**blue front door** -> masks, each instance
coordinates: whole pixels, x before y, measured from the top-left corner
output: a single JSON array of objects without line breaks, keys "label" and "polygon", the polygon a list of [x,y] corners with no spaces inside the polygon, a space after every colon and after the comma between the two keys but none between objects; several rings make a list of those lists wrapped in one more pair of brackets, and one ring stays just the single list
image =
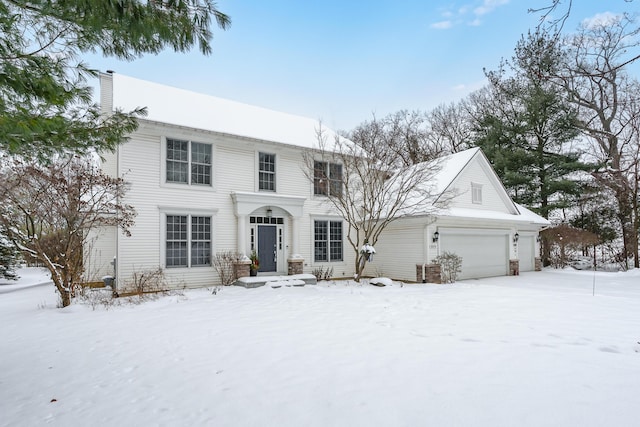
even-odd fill
[{"label": "blue front door", "polygon": [[274,272],[277,270],[276,255],[276,226],[266,225],[258,225],[258,255],[260,263],[259,272]]}]

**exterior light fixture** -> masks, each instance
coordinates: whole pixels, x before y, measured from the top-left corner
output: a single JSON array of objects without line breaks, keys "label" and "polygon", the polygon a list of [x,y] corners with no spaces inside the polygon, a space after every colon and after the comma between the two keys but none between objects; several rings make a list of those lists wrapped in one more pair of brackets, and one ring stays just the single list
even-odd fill
[{"label": "exterior light fixture", "polygon": [[272,216],[273,211],[272,211],[271,207],[268,207],[266,213],[267,218],[271,218]]},{"label": "exterior light fixture", "polygon": [[435,243],[438,242],[439,238],[439,233],[437,230],[433,235],[432,241]]},{"label": "exterior light fixture", "polygon": [[519,238],[519,234],[516,232],[513,238],[513,242],[516,243],[518,242]]}]

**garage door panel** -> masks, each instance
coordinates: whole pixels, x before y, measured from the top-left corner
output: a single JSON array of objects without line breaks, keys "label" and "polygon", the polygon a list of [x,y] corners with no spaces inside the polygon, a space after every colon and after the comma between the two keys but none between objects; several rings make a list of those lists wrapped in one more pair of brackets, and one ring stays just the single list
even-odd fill
[{"label": "garage door panel", "polygon": [[445,251],[454,253],[462,257],[462,271],[459,279],[477,278],[484,277],[499,276],[507,274],[508,268],[508,236],[505,234],[482,234],[446,233],[442,232],[440,239],[440,250],[442,254]]},{"label": "garage door panel", "polygon": [[534,236],[521,236],[518,243],[519,267],[519,271],[533,271],[535,266],[534,261],[534,251],[535,253]]}]

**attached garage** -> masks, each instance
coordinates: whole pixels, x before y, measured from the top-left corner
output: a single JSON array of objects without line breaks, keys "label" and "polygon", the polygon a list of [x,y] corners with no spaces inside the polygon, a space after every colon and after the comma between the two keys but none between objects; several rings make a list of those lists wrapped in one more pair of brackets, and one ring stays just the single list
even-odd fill
[{"label": "attached garage", "polygon": [[534,271],[535,265],[535,241],[534,236],[521,236],[518,243],[519,265],[519,270],[522,272],[530,271]]},{"label": "attached garage", "polygon": [[441,282],[434,260],[445,252],[455,253],[462,258],[462,265],[458,280],[503,276],[517,273],[514,261],[519,260],[519,271],[531,271],[535,270],[536,238],[540,229],[549,225],[549,221],[526,208],[513,202],[487,159],[478,148],[456,153],[439,160],[440,170],[431,182],[429,191],[436,191],[432,203],[428,201],[410,209],[411,214],[399,218],[383,232],[375,244],[377,252],[375,263],[369,263],[365,274],[378,276],[383,274],[398,280],[434,283]]},{"label": "attached garage", "polygon": [[484,231],[473,229],[441,229],[439,234],[440,246],[440,253],[447,252],[454,253],[462,257],[462,270],[459,279],[475,278],[501,276],[508,274],[509,257],[509,235],[504,230]]}]

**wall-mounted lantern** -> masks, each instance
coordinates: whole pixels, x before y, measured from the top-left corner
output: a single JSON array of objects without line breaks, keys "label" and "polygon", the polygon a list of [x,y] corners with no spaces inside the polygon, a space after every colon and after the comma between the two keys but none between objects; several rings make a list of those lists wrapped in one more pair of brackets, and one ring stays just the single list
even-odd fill
[{"label": "wall-mounted lantern", "polygon": [[273,211],[272,211],[271,207],[268,207],[266,211],[266,214],[267,218],[271,218],[272,216]]},{"label": "wall-mounted lantern", "polygon": [[435,243],[437,243],[439,239],[439,233],[437,230],[433,235],[432,241]]},{"label": "wall-mounted lantern", "polygon": [[516,232],[513,237],[513,242],[516,243],[518,242],[519,238],[519,234]]}]

